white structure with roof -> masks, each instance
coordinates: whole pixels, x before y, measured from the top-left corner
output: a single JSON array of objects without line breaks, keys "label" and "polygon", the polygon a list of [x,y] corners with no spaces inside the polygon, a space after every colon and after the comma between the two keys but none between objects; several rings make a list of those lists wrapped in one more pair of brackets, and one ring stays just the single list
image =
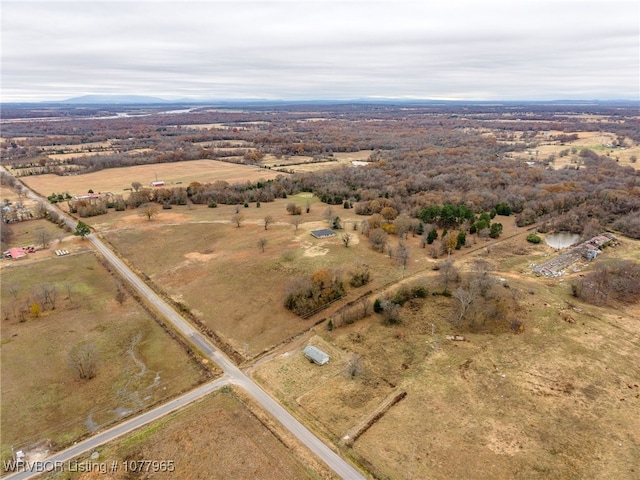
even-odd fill
[{"label": "white structure with roof", "polygon": [[321,350],[314,346],[308,346],[304,348],[303,352],[306,358],[318,365],[324,365],[329,363],[329,355]]}]

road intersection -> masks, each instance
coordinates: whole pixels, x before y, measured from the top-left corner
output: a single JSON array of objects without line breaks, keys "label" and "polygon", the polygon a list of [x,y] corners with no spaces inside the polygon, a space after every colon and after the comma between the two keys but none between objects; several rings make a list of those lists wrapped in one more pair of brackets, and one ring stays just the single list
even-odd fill
[{"label": "road intersection", "polygon": [[[110,249],[93,233],[86,237],[96,249],[123,279],[130,283],[140,296],[159,312],[174,329],[224,371],[224,375],[218,379],[200,386],[191,391],[160,406],[113,427],[52,456],[45,461],[49,471],[62,462],[68,462],[82,453],[88,452],[143,425],[150,423],[226,385],[232,384],[243,389],[263,408],[287,429],[302,443],[340,477],[349,480],[366,479],[364,475],[325,444],[243,372],[190,323],[188,322],[137,275]],[[45,203],[36,194],[25,188],[26,193],[32,198],[42,202],[47,208],[61,216],[67,225],[74,229],[76,225],[73,221],[52,206]],[[31,466],[31,471],[27,470],[18,472],[5,478],[13,480],[20,480],[34,477],[42,473]]]}]

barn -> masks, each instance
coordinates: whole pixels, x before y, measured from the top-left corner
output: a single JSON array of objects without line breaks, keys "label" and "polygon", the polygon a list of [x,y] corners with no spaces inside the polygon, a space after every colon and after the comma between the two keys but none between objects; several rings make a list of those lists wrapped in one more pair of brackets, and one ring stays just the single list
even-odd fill
[{"label": "barn", "polygon": [[322,238],[327,238],[331,237],[336,236],[336,232],[330,229],[320,229],[318,230],[314,230],[310,232],[312,236],[319,239]]},{"label": "barn", "polygon": [[307,358],[314,363],[318,365],[324,365],[329,363],[329,355],[321,350],[314,346],[308,346],[304,348],[303,352],[306,358]]},{"label": "barn", "polygon": [[10,255],[12,259],[18,259],[25,258],[28,256],[27,255],[23,248],[11,248],[9,251],[9,255]]}]

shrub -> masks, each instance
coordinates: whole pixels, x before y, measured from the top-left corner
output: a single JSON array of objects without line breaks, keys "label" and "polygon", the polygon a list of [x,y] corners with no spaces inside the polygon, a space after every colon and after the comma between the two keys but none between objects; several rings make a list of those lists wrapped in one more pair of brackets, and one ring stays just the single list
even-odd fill
[{"label": "shrub", "polygon": [[294,203],[292,202],[291,202],[287,204],[286,208],[287,212],[291,214],[292,215],[301,215],[302,213],[302,208]]},{"label": "shrub", "polygon": [[401,286],[395,294],[391,302],[392,303],[401,306],[405,304],[408,300],[412,298],[412,294],[410,290],[407,286]]},{"label": "shrub", "polygon": [[381,313],[383,309],[382,308],[381,300],[378,298],[376,298],[373,305],[373,309],[375,313]]},{"label": "shrub", "polygon": [[538,244],[541,242],[541,238],[538,236],[534,234],[529,234],[526,238],[527,241],[534,244]]},{"label": "shrub", "polygon": [[350,274],[351,277],[349,282],[352,287],[357,288],[367,284],[370,281],[371,275],[368,265],[364,264],[359,264]]},{"label": "shrub", "polygon": [[423,285],[416,285],[411,290],[413,297],[418,298],[427,298],[428,294],[428,292],[425,286]]}]

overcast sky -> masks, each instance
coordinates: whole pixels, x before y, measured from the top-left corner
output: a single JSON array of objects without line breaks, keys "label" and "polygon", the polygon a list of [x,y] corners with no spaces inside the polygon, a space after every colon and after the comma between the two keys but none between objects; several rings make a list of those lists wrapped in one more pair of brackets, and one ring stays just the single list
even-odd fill
[{"label": "overcast sky", "polygon": [[139,94],[174,99],[349,99],[378,97],[471,100],[638,99],[640,95],[640,9],[638,1],[520,0],[471,1],[425,0],[419,2],[393,1],[205,1],[62,1],[1,0],[2,32],[1,101],[59,100],[87,94]]}]

